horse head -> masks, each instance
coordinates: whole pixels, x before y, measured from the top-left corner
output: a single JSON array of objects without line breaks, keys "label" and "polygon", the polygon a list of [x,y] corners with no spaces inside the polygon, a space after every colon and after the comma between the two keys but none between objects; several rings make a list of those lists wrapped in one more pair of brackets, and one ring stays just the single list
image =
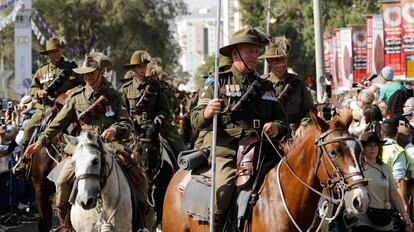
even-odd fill
[{"label": "horse head", "polygon": [[135,145],[134,152],[138,153],[141,158],[143,163],[143,167],[147,170],[153,170],[157,165],[160,161],[161,156],[160,147],[160,143],[158,135],[159,130],[158,126],[151,122],[149,123],[145,123],[140,126],[139,135]]},{"label": "horse head", "polygon": [[348,128],[352,120],[352,114],[349,110],[344,117],[336,116],[328,123],[311,112],[311,118],[315,127],[320,133],[316,140],[317,150],[317,159],[315,163],[315,172],[321,184],[325,186],[328,191],[335,192],[344,200],[347,211],[355,213],[361,212],[365,212],[368,206],[369,200],[367,188],[366,189],[367,182],[362,171],[360,164],[363,149],[361,143],[356,139],[351,136],[348,132]]},{"label": "horse head", "polygon": [[76,200],[81,207],[86,210],[91,209],[96,207],[99,191],[100,193],[103,183],[101,182],[105,179],[104,172],[106,162],[105,157],[106,152],[102,142],[98,136],[90,132],[83,132],[77,137],[66,135],[64,137],[69,146],[74,148],[72,159],[72,163],[74,167],[76,179],[74,188],[77,188]]}]

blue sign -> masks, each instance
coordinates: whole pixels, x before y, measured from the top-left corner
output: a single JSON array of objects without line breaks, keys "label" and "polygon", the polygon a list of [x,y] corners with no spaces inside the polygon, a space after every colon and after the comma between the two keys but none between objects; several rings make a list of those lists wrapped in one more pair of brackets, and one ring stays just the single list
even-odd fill
[{"label": "blue sign", "polygon": [[30,88],[32,81],[32,79],[30,78],[27,78],[23,79],[23,86],[26,88]]}]

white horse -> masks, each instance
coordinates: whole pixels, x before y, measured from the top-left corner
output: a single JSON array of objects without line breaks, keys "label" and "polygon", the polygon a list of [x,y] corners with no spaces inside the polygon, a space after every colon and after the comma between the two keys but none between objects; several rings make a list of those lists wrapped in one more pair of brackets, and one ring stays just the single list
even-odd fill
[{"label": "white horse", "polygon": [[66,141],[75,147],[72,161],[75,171],[77,186],[77,191],[76,200],[71,210],[71,220],[73,228],[77,231],[118,231],[123,232],[132,231],[132,214],[131,191],[126,177],[113,156],[97,136],[87,132],[83,132],[77,137],[69,136],[65,135]]}]

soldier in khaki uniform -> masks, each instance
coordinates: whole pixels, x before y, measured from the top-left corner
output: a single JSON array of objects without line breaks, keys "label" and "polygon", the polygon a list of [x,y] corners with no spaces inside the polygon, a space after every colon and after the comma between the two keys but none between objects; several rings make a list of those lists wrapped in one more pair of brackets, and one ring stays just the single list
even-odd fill
[{"label": "soldier in khaki uniform", "polygon": [[[207,85],[200,91],[200,97],[197,106],[191,112],[191,122],[193,127],[200,130],[210,130],[205,136],[203,142],[203,146],[211,145],[212,141],[212,135],[211,128],[214,115],[219,114],[219,122],[217,136],[216,183],[215,222],[214,226],[216,231],[220,229],[231,200],[235,186],[236,153],[240,139],[250,136],[256,136],[264,130],[271,137],[275,139],[281,139],[287,132],[286,116],[281,105],[275,96],[275,91],[270,81],[261,79],[254,69],[257,63],[259,46],[264,46],[268,41],[267,36],[259,30],[254,28],[243,28],[233,34],[230,40],[230,44],[219,49],[222,55],[232,57],[233,61],[233,65],[230,69],[219,74],[220,89],[219,92],[219,98],[213,99],[214,93],[214,89],[213,84]],[[240,110],[236,111],[231,111],[231,120],[227,121],[222,112],[231,109],[247,91],[255,81],[260,83],[262,93],[257,98],[251,99],[243,104]]]},{"label": "soldier in khaki uniform", "polygon": [[280,101],[281,101],[287,116],[288,121],[291,131],[292,137],[297,136],[302,133],[304,127],[311,123],[309,113],[310,115],[310,110],[314,108],[313,99],[311,94],[302,78],[298,77],[295,73],[287,71],[288,56],[290,48],[288,40],[283,36],[279,37],[274,37],[266,48],[265,54],[258,58],[266,58],[271,67],[271,73],[263,75],[263,78],[271,81],[276,89]]},{"label": "soldier in khaki uniform", "polygon": [[[59,37],[52,37],[47,41],[46,50],[40,52],[40,54],[49,56],[50,62],[44,65],[37,70],[33,78],[30,93],[31,97],[38,102],[35,106],[36,110],[26,126],[21,143],[22,149],[24,151],[28,144],[35,129],[41,122],[44,116],[44,112],[48,109],[53,106],[57,96],[79,85],[83,85],[84,83],[81,77],[75,74],[73,74],[72,69],[77,67],[76,63],[67,61],[63,57],[64,43]],[[25,162],[21,162],[15,170],[15,174],[22,176],[27,174],[27,165]],[[53,88],[50,86],[52,82],[56,82]],[[60,81],[54,80],[61,77]]]},{"label": "soldier in khaki uniform", "polygon": [[[81,77],[77,75],[73,75],[72,69],[77,67],[76,63],[64,60],[63,56],[64,42],[57,37],[53,37],[48,40],[46,47],[46,50],[40,52],[40,54],[49,56],[51,61],[37,70],[33,78],[30,93],[33,99],[37,99],[38,103],[35,106],[36,112],[28,123],[23,135],[22,143],[23,147],[27,146],[36,126],[41,122],[43,113],[45,109],[52,107],[58,95],[83,83]],[[68,76],[60,86],[54,90],[56,92],[46,92],[46,90],[52,81],[63,73]]]},{"label": "soldier in khaki uniform", "polygon": [[[111,84],[103,77],[104,69],[111,66],[111,62],[101,53],[91,53],[86,56],[82,67],[72,70],[76,73],[84,75],[86,86],[80,87],[70,94],[65,105],[35,143],[29,146],[24,155],[26,159],[46,145],[71,122],[79,119],[81,114],[87,110],[101,95],[108,96],[112,96],[113,100],[106,107],[107,113],[97,114],[80,124],[82,131],[93,131],[101,134],[101,139],[105,142],[111,142],[107,145],[114,151],[123,148],[123,144],[118,141],[130,138],[130,128],[132,128],[132,123],[128,117],[128,113],[124,106],[123,98],[113,89]],[[66,218],[69,206],[69,198],[72,186],[68,181],[69,177],[73,171],[73,167],[71,162],[66,162],[63,167],[56,184],[56,203],[59,221],[61,226],[57,231],[70,231],[70,226],[69,222]]]},{"label": "soldier in khaki uniform", "polygon": [[[223,72],[231,68],[233,63],[233,62],[232,58],[226,56],[222,56],[220,57],[219,66],[219,71],[222,72]],[[202,148],[203,142],[203,140],[205,136],[208,132],[208,130],[202,130],[198,132],[198,135],[196,139],[195,138],[194,147],[197,148]],[[205,85],[211,85],[211,83],[214,83],[214,71],[210,71],[207,76],[203,76],[203,78],[206,78]]]},{"label": "soldier in khaki uniform", "polygon": [[[145,76],[147,69],[147,64],[151,62],[151,57],[147,52],[139,50],[134,52],[131,57],[129,64],[123,66],[131,70],[134,74],[132,79],[124,84],[120,90],[130,116],[134,122],[135,129],[138,134],[140,126],[148,122],[153,122],[162,128],[164,128],[168,125],[170,118],[170,110],[167,98],[161,88],[159,81]],[[145,91],[147,87],[149,88],[148,95],[144,96]],[[139,107],[137,106],[137,102],[141,102]]]},{"label": "soldier in khaki uniform", "polygon": [[174,116],[174,109],[171,107],[177,107],[177,100],[173,92],[173,86],[163,79],[167,76],[166,75],[161,66],[159,58],[155,59],[152,59],[147,68],[146,77],[149,77],[159,81],[162,91],[165,95],[168,100],[170,109],[170,119],[165,127],[165,138],[168,142],[172,149],[176,158],[180,152],[184,149],[184,144],[183,140],[178,131],[178,128],[173,120]]}]

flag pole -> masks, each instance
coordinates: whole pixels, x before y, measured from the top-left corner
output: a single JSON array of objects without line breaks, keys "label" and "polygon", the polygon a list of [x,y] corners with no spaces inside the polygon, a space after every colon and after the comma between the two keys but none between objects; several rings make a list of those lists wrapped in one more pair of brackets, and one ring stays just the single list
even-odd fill
[{"label": "flag pole", "polygon": [[[209,206],[210,212],[210,232],[214,232],[214,214],[215,192],[215,183],[216,161],[216,155],[217,133],[217,125],[218,117],[216,113],[213,118],[213,136],[211,150],[211,178],[210,201],[210,208]],[[215,62],[215,69],[214,94],[214,99],[218,98],[219,86],[218,75],[219,77],[219,60],[220,56],[219,54],[220,42],[221,20],[221,0],[217,0],[217,7],[215,35],[216,35]]]}]

